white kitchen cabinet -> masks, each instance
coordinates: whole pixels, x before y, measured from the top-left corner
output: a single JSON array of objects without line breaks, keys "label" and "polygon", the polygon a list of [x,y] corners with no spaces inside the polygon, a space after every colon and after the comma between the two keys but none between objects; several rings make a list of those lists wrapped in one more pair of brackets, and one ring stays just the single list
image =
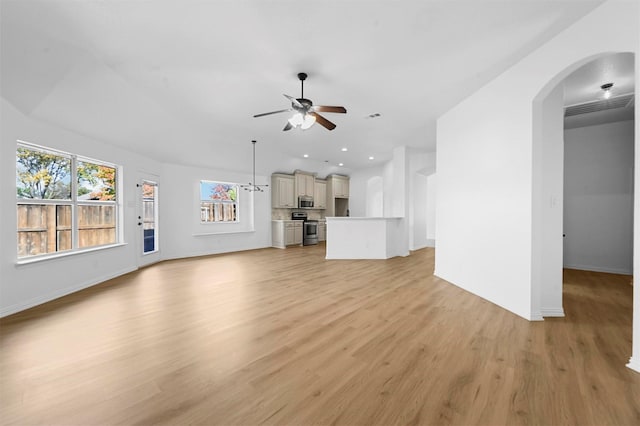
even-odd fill
[{"label": "white kitchen cabinet", "polygon": [[287,229],[287,245],[301,245],[303,242],[303,225],[302,221],[292,221],[286,225]]},{"label": "white kitchen cabinet", "polygon": [[295,224],[294,240],[294,244],[303,244],[303,223],[300,222],[302,221],[296,221]]},{"label": "white kitchen cabinet", "polygon": [[326,181],[315,180],[314,191],[314,207],[318,209],[326,209]]},{"label": "white kitchen cabinet", "polygon": [[345,216],[348,214],[349,182],[349,177],[340,175],[331,175],[327,177],[326,196],[326,204],[325,213],[327,217],[338,216]]},{"label": "white kitchen cabinet", "polygon": [[297,207],[296,199],[294,193],[294,175],[274,174],[272,177],[272,208],[293,208]]},{"label": "white kitchen cabinet", "polygon": [[326,222],[322,221],[319,221],[318,224],[318,241],[326,241]]},{"label": "white kitchen cabinet", "polygon": [[284,221],[272,221],[272,246],[279,248],[285,248],[286,244]]},{"label": "white kitchen cabinet", "polygon": [[313,197],[315,188],[315,179],[314,175],[303,173],[296,172],[295,175],[296,196],[306,196]]},{"label": "white kitchen cabinet", "polygon": [[345,178],[335,176],[332,177],[334,184],[334,198],[349,198],[349,180]]},{"label": "white kitchen cabinet", "polygon": [[303,241],[303,221],[285,220],[274,220],[272,223],[272,247],[283,248],[289,245],[301,245]]},{"label": "white kitchen cabinet", "polygon": [[295,240],[294,230],[293,225],[289,225],[285,224],[285,245],[293,245]]}]

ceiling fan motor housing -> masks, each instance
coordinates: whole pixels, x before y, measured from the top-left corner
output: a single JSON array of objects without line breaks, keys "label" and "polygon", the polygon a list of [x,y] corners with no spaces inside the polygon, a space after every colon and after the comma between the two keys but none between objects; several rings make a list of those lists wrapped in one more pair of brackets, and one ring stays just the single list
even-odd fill
[{"label": "ceiling fan motor housing", "polygon": [[300,111],[308,111],[313,105],[312,101],[308,99],[304,98],[299,98],[295,99],[304,107],[300,108],[299,106],[292,102],[292,106],[295,110]]}]

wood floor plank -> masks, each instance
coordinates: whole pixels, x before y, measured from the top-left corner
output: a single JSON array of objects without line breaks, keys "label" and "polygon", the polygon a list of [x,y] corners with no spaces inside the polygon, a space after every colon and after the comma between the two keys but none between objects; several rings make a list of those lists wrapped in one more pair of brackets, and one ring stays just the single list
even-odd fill
[{"label": "wood floor plank", "polygon": [[268,249],[163,262],[0,320],[0,423],[10,425],[153,425],[211,424],[230,425],[394,425],[528,425],[533,424],[640,425],[640,375],[624,367],[631,352],[632,289],[628,276],[569,270],[564,271],[564,317],[531,323],[433,276],[434,249],[422,249],[402,259],[345,261],[324,259],[324,246]]}]

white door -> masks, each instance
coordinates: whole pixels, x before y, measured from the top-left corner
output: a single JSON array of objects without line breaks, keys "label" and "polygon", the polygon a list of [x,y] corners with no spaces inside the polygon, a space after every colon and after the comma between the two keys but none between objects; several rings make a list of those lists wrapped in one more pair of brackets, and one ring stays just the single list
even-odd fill
[{"label": "white door", "polygon": [[159,248],[160,248],[159,242],[158,201],[159,186],[156,178],[152,176],[144,176],[139,179],[137,196],[138,200],[137,216],[138,238],[138,249],[139,257],[138,266],[143,266],[160,260]]}]

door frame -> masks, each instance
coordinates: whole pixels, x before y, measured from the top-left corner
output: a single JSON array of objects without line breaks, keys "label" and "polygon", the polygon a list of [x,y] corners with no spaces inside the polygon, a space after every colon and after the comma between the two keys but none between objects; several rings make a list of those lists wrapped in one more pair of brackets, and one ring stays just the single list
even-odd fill
[{"label": "door frame", "polygon": [[[161,257],[159,223],[159,191],[160,181],[159,176],[141,171],[138,174],[136,189],[136,209],[135,213],[136,235],[137,264],[139,268],[161,261]],[[142,187],[144,182],[153,182],[156,186],[156,190],[154,195],[155,203],[155,233],[154,237],[155,245],[155,250],[148,253],[144,253],[144,246],[143,211],[143,206]]]}]

